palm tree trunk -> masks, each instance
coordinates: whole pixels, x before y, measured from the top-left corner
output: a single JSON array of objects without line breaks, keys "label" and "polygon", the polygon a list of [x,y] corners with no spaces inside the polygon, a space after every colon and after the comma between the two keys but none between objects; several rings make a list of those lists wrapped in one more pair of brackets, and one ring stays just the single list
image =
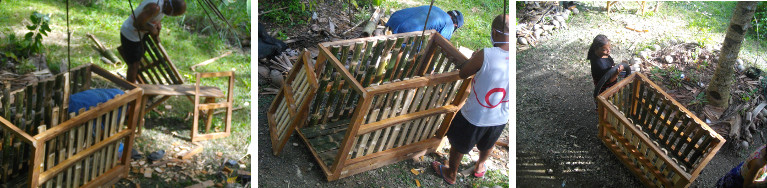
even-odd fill
[{"label": "palm tree trunk", "polygon": [[709,104],[726,109],[729,105],[729,101],[731,97],[731,89],[734,82],[734,70],[733,66],[738,56],[746,32],[749,27],[751,27],[750,22],[753,17],[758,2],[749,1],[751,2],[737,2],[736,6],[729,24],[718,61],[718,65],[714,75],[707,89],[707,94],[706,96]]}]

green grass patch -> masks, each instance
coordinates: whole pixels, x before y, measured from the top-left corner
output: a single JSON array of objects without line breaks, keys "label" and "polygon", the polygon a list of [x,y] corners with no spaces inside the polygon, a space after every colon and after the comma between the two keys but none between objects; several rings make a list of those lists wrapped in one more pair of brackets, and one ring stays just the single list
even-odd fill
[{"label": "green grass patch", "polygon": [[[464,14],[464,25],[453,34],[451,41],[456,47],[463,46],[473,50],[490,47],[492,46],[490,35],[492,19],[504,12],[503,8],[504,1],[469,0],[452,1],[444,0],[436,0],[433,5],[447,12],[451,10],[458,10]],[[414,5],[399,1],[389,1],[382,2],[381,6],[387,10],[390,8],[397,10],[424,5],[429,5],[431,1],[425,0],[413,0]]]}]

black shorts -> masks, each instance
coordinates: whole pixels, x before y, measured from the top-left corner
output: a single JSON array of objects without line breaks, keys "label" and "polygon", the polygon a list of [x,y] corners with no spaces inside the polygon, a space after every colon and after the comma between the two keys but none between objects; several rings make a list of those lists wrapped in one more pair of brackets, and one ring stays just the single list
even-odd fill
[{"label": "black shorts", "polygon": [[500,137],[504,129],[506,124],[499,125],[495,126],[481,127],[476,126],[467,121],[459,110],[455,117],[452,121],[448,131],[447,136],[452,148],[463,154],[466,154],[476,145],[479,150],[486,150],[491,148]]},{"label": "black shorts", "polygon": [[140,42],[136,42],[128,40],[122,33],[120,35],[123,52],[125,57],[124,57],[128,64],[131,64],[140,61],[141,59],[144,55],[145,50],[142,43]]}]

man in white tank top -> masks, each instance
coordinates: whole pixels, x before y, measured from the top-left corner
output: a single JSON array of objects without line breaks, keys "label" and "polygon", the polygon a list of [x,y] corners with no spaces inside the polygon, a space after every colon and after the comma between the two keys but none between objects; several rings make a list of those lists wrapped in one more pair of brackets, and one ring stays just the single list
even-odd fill
[{"label": "man in white tank top", "polygon": [[122,24],[120,29],[122,48],[121,54],[128,64],[128,70],[126,75],[128,82],[135,82],[137,77],[138,68],[139,62],[144,55],[145,50],[141,42],[147,34],[152,35],[159,43],[159,33],[162,27],[161,20],[165,15],[174,16],[178,16],[184,14],[186,9],[186,3],[182,0],[144,0],[131,12],[126,20]]},{"label": "man in white tank top", "polygon": [[475,75],[471,84],[471,92],[466,102],[453,119],[446,135],[451,145],[447,166],[436,161],[432,163],[432,168],[449,184],[455,183],[459,165],[463,155],[468,153],[475,145],[481,151],[473,171],[475,177],[482,178],[487,170],[485,164],[495,144],[508,122],[509,102],[509,47],[509,33],[508,15],[498,15],[493,21],[491,28],[491,38],[494,47],[480,50],[474,53],[467,63],[462,66],[458,75],[463,79]]}]

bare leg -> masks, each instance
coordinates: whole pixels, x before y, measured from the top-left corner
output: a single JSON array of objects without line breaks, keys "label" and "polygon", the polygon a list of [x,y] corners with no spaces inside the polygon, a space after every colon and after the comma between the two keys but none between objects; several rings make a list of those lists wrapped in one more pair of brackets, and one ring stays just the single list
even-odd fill
[{"label": "bare leg", "polygon": [[483,150],[482,149],[479,153],[479,158],[476,164],[474,172],[482,172],[486,171],[486,168],[485,163],[493,149],[493,147],[489,148],[491,149]]},{"label": "bare leg", "polygon": [[454,183],[457,179],[457,174],[459,165],[460,167],[460,162],[463,157],[464,154],[460,153],[456,149],[451,147],[449,155],[448,164],[448,166],[442,169],[445,169],[445,174],[444,174],[447,179],[453,181]]},{"label": "bare leg", "polygon": [[128,69],[126,74],[127,80],[128,82],[132,83],[136,83],[138,71],[139,63],[141,62],[134,62],[132,63],[128,63]]}]

